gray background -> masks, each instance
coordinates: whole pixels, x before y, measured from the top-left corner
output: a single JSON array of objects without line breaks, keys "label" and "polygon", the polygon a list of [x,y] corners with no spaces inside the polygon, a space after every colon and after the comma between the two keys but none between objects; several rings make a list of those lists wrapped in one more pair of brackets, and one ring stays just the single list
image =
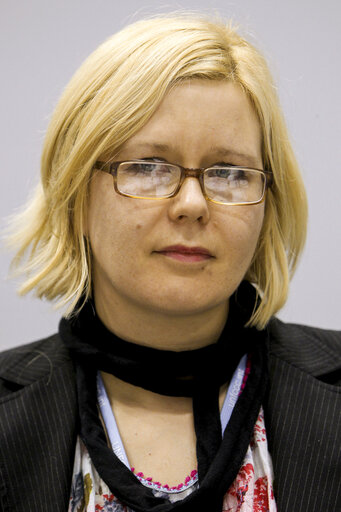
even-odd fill
[{"label": "gray background", "polygon": [[[279,315],[282,319],[329,328],[341,328],[341,273],[340,269],[341,225],[340,118],[340,25],[341,3],[337,0],[242,0],[231,2],[217,0],[210,3],[201,0],[180,2],[93,0],[1,0],[0,34],[1,72],[1,154],[0,219],[6,217],[23,203],[29,190],[38,180],[40,154],[44,133],[51,113],[63,88],[84,59],[100,42],[126,24],[151,13],[175,10],[180,8],[203,10],[211,12],[217,11],[225,17],[232,17],[243,26],[242,30],[265,54],[278,84],[280,97],[307,188],[310,207],[310,218],[307,245],[292,285],[289,301]],[[53,310],[50,304],[30,296],[19,299],[15,293],[17,283],[7,279],[10,255],[2,248],[0,255],[0,309],[0,348],[12,347],[52,333],[56,330],[60,313]]]}]

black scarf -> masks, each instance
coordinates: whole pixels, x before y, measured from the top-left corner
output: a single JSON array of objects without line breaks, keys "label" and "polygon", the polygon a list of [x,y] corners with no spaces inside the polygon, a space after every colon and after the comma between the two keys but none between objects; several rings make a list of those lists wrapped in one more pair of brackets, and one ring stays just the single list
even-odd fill
[{"label": "black scarf", "polygon": [[[60,335],[71,353],[76,365],[80,423],[80,435],[100,476],[117,498],[137,512],[192,512],[202,510],[221,512],[223,497],[237,475],[248,447],[266,388],[267,380],[266,355],[266,332],[244,327],[251,315],[256,301],[256,292],[249,283],[243,282],[230,300],[228,320],[217,342],[201,349],[179,352],[149,348],[122,340],[106,328],[95,313],[91,303],[86,303],[77,317],[70,320],[62,319],[59,327]],[[166,499],[155,497],[152,491],[141,484],[134,475],[117,457],[108,446],[106,436],[98,414],[97,401],[96,374],[99,369],[132,384],[163,395],[192,397],[197,445],[199,488],[183,500],[172,504]],[[222,440],[218,398],[220,386],[229,381],[241,357],[246,352],[251,359],[251,371],[243,391],[238,399]]]}]

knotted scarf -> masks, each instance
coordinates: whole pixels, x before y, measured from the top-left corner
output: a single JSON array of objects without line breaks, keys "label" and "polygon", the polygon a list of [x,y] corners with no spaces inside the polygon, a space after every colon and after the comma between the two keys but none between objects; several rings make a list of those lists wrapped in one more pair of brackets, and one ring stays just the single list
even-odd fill
[{"label": "knotted scarf", "polygon": [[[267,332],[244,326],[250,318],[257,299],[256,290],[245,280],[230,299],[228,320],[217,342],[199,349],[178,352],[151,348],[123,340],[107,329],[96,314],[93,304],[87,302],[76,317],[60,320],[59,331],[75,362],[79,407],[80,435],[100,476],[119,500],[137,512],[195,512],[202,510],[221,512],[223,497],[237,475],[250,441],[267,386],[266,344]],[[98,370],[112,374],[126,382],[163,395],[192,397],[197,446],[199,489],[180,502],[170,503],[166,499],[157,497],[137,480],[133,473],[120,461],[110,448],[98,413],[97,402],[96,375]],[[221,386],[229,381],[241,357],[247,353],[251,361],[251,370],[244,389],[238,399],[222,438],[219,408],[219,391]]]}]

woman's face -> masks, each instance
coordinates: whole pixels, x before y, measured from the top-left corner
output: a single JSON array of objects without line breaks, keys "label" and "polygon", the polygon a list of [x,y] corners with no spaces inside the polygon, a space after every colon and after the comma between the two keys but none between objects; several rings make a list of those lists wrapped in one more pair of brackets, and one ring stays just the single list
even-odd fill
[{"label": "woman's face", "polygon": [[[112,175],[96,170],[91,182],[88,216],[88,230],[93,258],[93,281],[95,298],[110,307],[118,303],[137,306],[146,311],[182,315],[197,313],[222,306],[236,289],[250,266],[262,225],[265,205],[229,206],[207,202],[203,196],[198,179],[191,177],[186,179],[176,197],[160,200],[134,199],[119,195],[114,191]],[[229,82],[195,80],[179,85],[166,95],[161,105],[146,125],[124,145],[116,161],[157,158],[189,168],[209,167],[220,162],[262,169],[261,146],[261,133],[258,121],[249,100],[239,87]],[[201,248],[194,254],[188,251],[192,248]]]}]

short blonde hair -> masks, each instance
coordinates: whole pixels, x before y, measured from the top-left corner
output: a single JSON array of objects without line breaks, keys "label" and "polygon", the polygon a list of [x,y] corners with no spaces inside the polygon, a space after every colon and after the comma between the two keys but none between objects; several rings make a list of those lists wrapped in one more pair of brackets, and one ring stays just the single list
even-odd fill
[{"label": "short blonde hair", "polygon": [[250,320],[250,324],[262,329],[273,314],[282,307],[287,297],[289,281],[305,242],[307,211],[305,191],[289,139],[274,85],[266,63],[258,51],[235,31],[232,25],[200,16],[178,14],[143,20],[130,25],[104,42],[82,65],[68,84],[56,108],[47,131],[41,162],[41,182],[25,209],[14,220],[11,239],[18,249],[12,264],[28,277],[19,291],[23,294],[35,289],[37,295],[52,300],[58,299],[57,306],[67,306],[66,315],[71,314],[81,299],[86,300],[91,294],[91,251],[84,233],[84,222],[88,200],[88,187],[95,162],[104,154],[116,155],[123,144],[143,126],[153,114],[168,91],[181,81],[192,79],[213,80],[226,80],[239,84],[248,96],[257,114],[262,132],[262,153],[264,166],[273,172],[273,185],[267,194],[264,223],[253,260],[245,278],[256,285],[261,299]]}]

